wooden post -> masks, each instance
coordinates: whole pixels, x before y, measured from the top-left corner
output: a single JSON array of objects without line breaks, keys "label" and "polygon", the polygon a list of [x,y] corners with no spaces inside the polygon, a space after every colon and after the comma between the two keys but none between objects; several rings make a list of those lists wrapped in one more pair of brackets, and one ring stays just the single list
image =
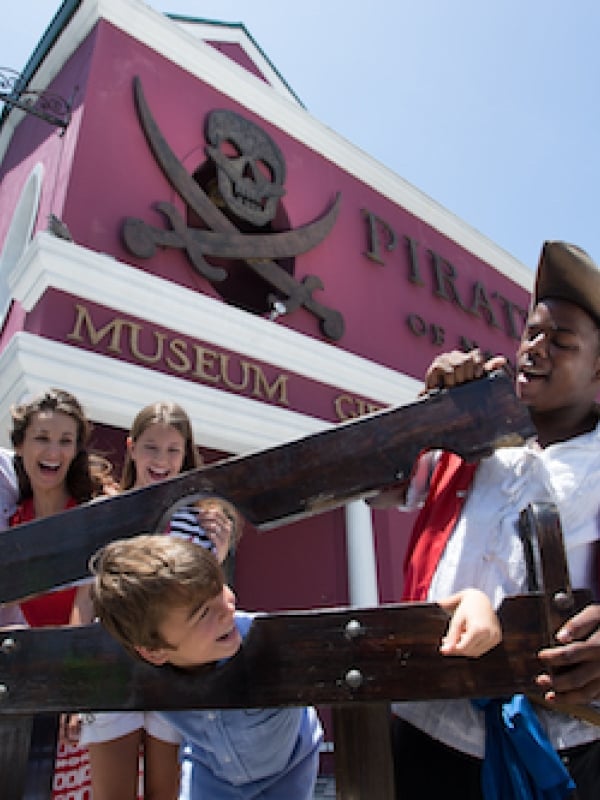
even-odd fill
[{"label": "wooden post", "polygon": [[39,714],[34,717],[30,715],[0,717],[0,757],[1,797],[5,800],[46,800],[51,797],[57,744],[58,718],[57,714]]},{"label": "wooden post", "polygon": [[0,775],[2,783],[2,797],[6,800],[22,800],[24,795],[32,729],[33,717],[28,715],[26,716],[8,716],[0,718]]},{"label": "wooden post", "polygon": [[333,709],[335,773],[337,800],[391,800],[394,796],[394,780],[390,733],[390,708],[388,703],[375,703],[356,706],[341,706]]},{"label": "wooden post", "polygon": [[38,714],[33,719],[29,757],[27,761],[25,786],[22,796],[24,800],[44,800],[51,797],[52,793],[57,746],[59,717],[55,714]]}]

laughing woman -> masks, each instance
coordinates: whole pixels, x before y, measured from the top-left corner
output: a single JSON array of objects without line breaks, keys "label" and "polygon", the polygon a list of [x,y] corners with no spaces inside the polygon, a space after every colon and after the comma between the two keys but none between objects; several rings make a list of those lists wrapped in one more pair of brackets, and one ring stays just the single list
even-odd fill
[{"label": "laughing woman", "polygon": [[[13,406],[11,438],[15,453],[14,461],[19,491],[19,505],[8,521],[11,527],[55,514],[88,501],[103,491],[103,479],[91,462],[87,449],[91,427],[78,400],[67,392],[52,388],[32,401]],[[82,799],[90,796],[89,765],[87,751],[60,739],[55,764],[52,796],[53,800]],[[21,603],[22,613],[30,627],[43,627],[68,624],[76,591],[74,586],[40,595]]]}]

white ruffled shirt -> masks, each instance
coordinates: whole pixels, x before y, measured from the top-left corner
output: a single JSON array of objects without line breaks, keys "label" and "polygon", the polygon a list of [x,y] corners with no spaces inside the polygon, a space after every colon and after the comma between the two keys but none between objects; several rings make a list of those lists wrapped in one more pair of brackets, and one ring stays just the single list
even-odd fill
[{"label": "white ruffled shirt", "polygon": [[[461,515],[447,544],[432,579],[427,600],[436,601],[467,587],[476,587],[485,592],[497,608],[505,596],[526,592],[526,569],[523,550],[517,527],[519,512],[532,502],[554,502],[559,510],[571,580],[573,588],[590,588],[598,595],[594,543],[600,539],[600,423],[594,431],[542,449],[533,440],[523,447],[501,449],[481,462]],[[484,715],[468,699],[393,703],[393,709],[396,714],[445,744],[483,759],[485,734]],[[564,715],[540,710],[538,714],[554,747],[561,750],[600,738],[600,728]],[[408,497],[407,509],[423,504],[427,489],[425,482],[431,472],[426,463],[417,469]]]}]

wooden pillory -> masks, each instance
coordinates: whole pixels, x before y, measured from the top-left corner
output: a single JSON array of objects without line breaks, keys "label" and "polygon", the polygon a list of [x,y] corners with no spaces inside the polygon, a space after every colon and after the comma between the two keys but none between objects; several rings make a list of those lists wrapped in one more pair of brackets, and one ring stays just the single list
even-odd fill
[{"label": "wooden pillory", "polygon": [[[53,722],[59,712],[150,709],[170,709],[259,707],[313,704],[333,706],[337,797],[346,800],[389,800],[393,793],[388,727],[389,700],[498,696],[535,691],[533,679],[540,669],[535,653],[550,642],[561,623],[590,600],[588,592],[571,590],[558,517],[552,505],[537,505],[522,511],[521,527],[532,575],[532,592],[505,599],[499,611],[505,636],[501,645],[478,660],[440,656],[438,647],[449,617],[436,603],[411,603],[368,608],[345,608],[257,615],[240,652],[219,670],[185,674],[167,666],[158,668],[130,657],[98,626],[8,630],[0,634],[0,781],[4,800],[27,799],[36,771],[53,762],[52,746],[33,754],[38,739],[31,730]],[[108,541],[160,529],[173,509],[209,492],[228,498],[259,529],[273,528],[289,520],[307,517],[369,495],[408,476],[420,451],[444,447],[474,461],[505,444],[516,444],[534,433],[527,411],[516,399],[509,379],[502,373],[427,397],[412,404],[370,415],[294,442],[190,472],[173,479],[3,532],[3,559],[0,568],[0,603],[18,600],[86,576],[89,556]]]}]

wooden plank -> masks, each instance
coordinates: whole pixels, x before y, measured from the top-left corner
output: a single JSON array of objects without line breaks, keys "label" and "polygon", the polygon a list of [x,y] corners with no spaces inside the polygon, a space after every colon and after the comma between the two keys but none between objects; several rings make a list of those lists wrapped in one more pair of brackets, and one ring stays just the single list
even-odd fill
[{"label": "wooden plank", "polygon": [[59,717],[55,714],[39,714],[34,717],[28,758],[26,766],[26,775],[23,796],[23,800],[44,800],[52,797],[52,792],[56,758],[58,734]]},{"label": "wooden plank", "polygon": [[560,519],[553,504],[549,503],[536,503],[530,505],[520,513],[519,526],[521,537],[524,543],[531,587],[542,592],[544,598],[546,630],[548,643],[555,641],[554,635],[558,630],[574,612],[574,600],[568,567],[564,553],[564,547]]},{"label": "wooden plank", "polygon": [[390,800],[395,797],[393,763],[390,736],[390,704],[378,703],[337,707],[333,709],[333,719],[335,746],[336,797],[351,800],[362,798],[366,800]]},{"label": "wooden plank", "polygon": [[[0,715],[41,711],[138,709],[262,707],[313,704],[319,705],[452,697],[498,696],[535,689],[533,679],[540,669],[535,653],[547,643],[544,596],[538,593],[507,598],[499,610],[504,632],[503,643],[480,659],[445,657],[437,651],[449,617],[437,604],[415,603],[359,609],[354,608],[258,615],[239,653],[220,669],[201,669],[188,673],[167,667],[156,667],[128,656],[99,626],[11,631],[5,634],[0,646],[0,683],[3,687]],[[573,594],[577,608],[589,602],[589,593],[578,591]]]},{"label": "wooden plank", "polygon": [[[537,591],[504,599],[499,611],[503,632],[503,643],[479,659],[441,656],[438,644],[447,626],[448,614],[435,603],[408,603],[367,608],[345,608],[257,615],[239,653],[219,669],[201,668],[190,673],[166,667],[156,667],[129,656],[98,624],[85,627],[7,630],[0,639],[0,715],[26,714],[37,711],[191,708],[221,708],[317,704],[341,705],[395,700],[452,697],[501,696],[519,691],[534,692],[533,678],[540,671],[536,653],[553,639],[557,599],[562,597],[566,580],[571,602],[570,615],[591,601],[591,592],[570,589],[559,520],[554,506],[536,503],[521,515],[539,551],[536,580],[551,593]],[[568,613],[557,603],[562,616]]]},{"label": "wooden plank", "polygon": [[33,719],[32,715],[22,716],[11,716],[0,717],[0,780],[2,787],[2,797],[6,800],[22,800],[25,790]]},{"label": "wooden plank", "polygon": [[515,397],[511,380],[501,372],[430,396],[411,404],[363,417],[300,440],[196,470],[157,484],[23,525],[5,532],[0,567],[0,602],[9,602],[85,577],[89,555],[112,539],[158,530],[169,509],[205,492],[220,494],[232,501],[251,524],[262,529],[337,507],[408,476],[420,451],[437,447],[453,450],[469,460],[476,460],[502,444],[518,442],[535,433],[527,410]]}]

